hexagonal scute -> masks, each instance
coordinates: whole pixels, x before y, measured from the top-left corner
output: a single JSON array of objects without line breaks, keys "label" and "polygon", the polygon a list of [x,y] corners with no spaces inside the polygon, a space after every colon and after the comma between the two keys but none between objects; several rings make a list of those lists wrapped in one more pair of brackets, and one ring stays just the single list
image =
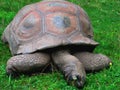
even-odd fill
[{"label": "hexagonal scute", "polygon": [[33,11],[31,12],[25,16],[24,17],[19,24],[19,25],[15,33],[16,33],[16,34],[19,38],[19,39],[23,40],[23,39],[27,40],[25,39],[30,39],[34,37],[39,33],[42,32],[42,24],[41,20],[42,20],[40,15],[37,11]]},{"label": "hexagonal scute", "polygon": [[77,21],[77,17],[75,15],[67,14],[69,13],[65,13],[61,12],[63,13],[59,12],[60,13],[56,12],[58,13],[53,13],[46,15],[46,21],[45,19],[46,25],[46,29],[47,31],[46,32],[52,33],[52,34],[60,36],[64,36],[65,35],[66,36],[72,34],[73,32],[77,32],[79,30],[79,26],[77,25],[79,25]]}]

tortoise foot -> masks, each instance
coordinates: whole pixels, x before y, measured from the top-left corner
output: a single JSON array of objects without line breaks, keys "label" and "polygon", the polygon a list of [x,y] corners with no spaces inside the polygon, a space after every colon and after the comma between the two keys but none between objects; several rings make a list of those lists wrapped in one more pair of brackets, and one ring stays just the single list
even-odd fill
[{"label": "tortoise foot", "polygon": [[52,55],[52,57],[54,62],[63,73],[65,77],[66,81],[67,79],[68,84],[70,84],[74,86],[77,86],[78,88],[82,88],[85,82],[86,73],[83,65],[78,59],[79,58],[77,58],[69,53],[68,51],[59,51],[55,53]]},{"label": "tortoise foot", "polygon": [[67,80],[68,84],[72,85],[73,86],[77,86],[78,88],[82,88],[83,87],[85,82],[85,78],[86,76],[84,71],[83,70],[79,70],[78,72],[77,68],[73,65],[74,66],[70,65],[68,66],[66,66],[64,71],[65,79]]}]

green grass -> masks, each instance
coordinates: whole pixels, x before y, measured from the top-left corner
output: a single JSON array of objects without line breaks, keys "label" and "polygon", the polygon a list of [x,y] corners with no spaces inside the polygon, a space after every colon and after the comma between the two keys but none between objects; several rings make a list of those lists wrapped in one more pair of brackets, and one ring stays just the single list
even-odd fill
[{"label": "green grass", "polygon": [[[105,54],[110,57],[113,62],[113,64],[109,69],[105,69],[99,72],[93,73],[88,73],[86,83],[83,89],[84,90],[120,90],[120,34],[120,0],[68,0],[83,7],[88,14],[92,22],[92,24],[94,28],[94,36],[95,40],[99,42],[100,44],[95,50],[96,53],[101,53]],[[21,77],[16,79],[12,79],[7,76],[5,72],[6,63],[7,61],[11,56],[8,46],[1,42],[1,39],[0,42],[0,90],[78,90],[75,87],[67,85],[66,81],[64,80],[63,75],[59,72],[55,72],[33,76],[30,76],[32,77],[22,75]],[[0,36],[5,28],[13,18],[20,8],[28,4],[39,1],[40,0],[0,0]]]}]

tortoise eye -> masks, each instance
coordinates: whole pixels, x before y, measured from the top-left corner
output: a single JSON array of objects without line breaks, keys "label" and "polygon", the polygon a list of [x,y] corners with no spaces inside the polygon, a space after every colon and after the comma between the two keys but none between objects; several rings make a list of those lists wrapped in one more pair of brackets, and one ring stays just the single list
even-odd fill
[{"label": "tortoise eye", "polygon": [[37,13],[39,12],[34,12],[36,11],[29,13],[29,15],[25,16],[22,21],[21,21],[17,30],[17,32],[18,36],[22,39],[24,39],[28,38],[29,39],[37,35],[39,31],[40,33],[41,29],[41,18],[39,14]]}]

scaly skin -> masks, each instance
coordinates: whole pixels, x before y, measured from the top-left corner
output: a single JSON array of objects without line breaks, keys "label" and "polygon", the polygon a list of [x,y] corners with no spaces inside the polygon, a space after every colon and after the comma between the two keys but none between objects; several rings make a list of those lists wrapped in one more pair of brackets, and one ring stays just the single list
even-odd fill
[{"label": "scaly skin", "polygon": [[110,66],[111,62],[112,63],[110,59],[106,56],[102,54],[96,54],[88,52],[79,52],[75,54],[74,54],[80,61],[84,66],[86,71],[97,71],[109,66]]},{"label": "scaly skin", "polygon": [[15,74],[19,75],[17,74],[25,73],[36,72],[38,70],[39,71],[45,68],[47,64],[48,65],[50,62],[50,58],[48,54],[42,53],[35,53],[31,54],[27,54],[14,56],[9,59],[7,63],[6,71],[8,75],[12,75],[11,74],[14,76]]},{"label": "scaly skin", "polygon": [[[78,87],[78,88],[82,88],[83,87],[85,82],[86,74],[85,70],[88,71],[95,71],[100,70],[110,65],[111,61],[107,56],[100,54],[95,54],[87,52],[79,52],[72,55],[67,51],[63,50],[52,53],[52,57],[53,61],[58,68],[62,71],[68,83]],[[31,54],[27,54],[14,56],[8,60],[6,70],[8,75],[18,75],[22,73],[29,73],[34,72],[38,70],[40,70],[39,71],[43,69],[49,64],[51,63],[49,54],[42,53],[38,52],[35,53]]]},{"label": "scaly skin", "polygon": [[80,88],[83,87],[83,86],[85,82],[86,75],[85,70],[81,62],[74,56],[69,53],[70,52],[64,51],[58,51],[52,54],[52,58],[56,66],[57,64],[58,67],[63,73],[68,83],[76,86]]}]

